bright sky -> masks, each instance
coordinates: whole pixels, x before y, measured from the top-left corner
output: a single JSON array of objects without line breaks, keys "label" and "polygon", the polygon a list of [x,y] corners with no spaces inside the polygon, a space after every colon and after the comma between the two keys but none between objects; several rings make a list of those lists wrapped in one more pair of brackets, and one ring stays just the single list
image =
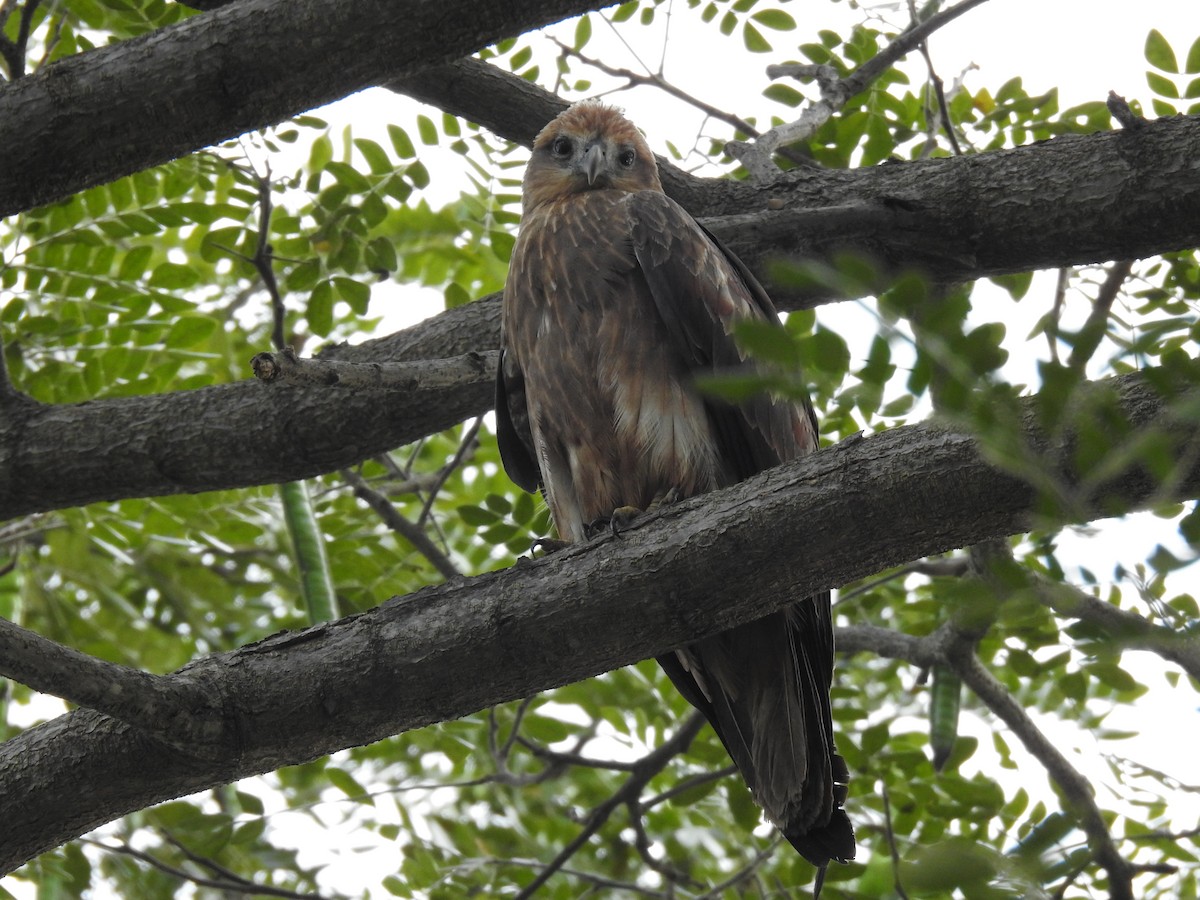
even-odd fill
[{"label": "bright sky", "polygon": [[[968,86],[995,88],[1018,74],[1030,93],[1058,86],[1063,107],[1105,98],[1110,89],[1148,105],[1143,46],[1148,30],[1158,27],[1183,57],[1200,31],[1196,0],[992,0],[934,35],[929,46],[939,73],[948,85],[972,64],[978,69],[967,74]],[[779,52],[751,58],[706,28],[685,27],[686,10],[673,21],[665,68],[667,78],[719,107],[744,114],[766,84],[764,66],[790,57],[784,40],[772,35]],[[1116,712],[1111,727],[1141,729],[1144,735],[1121,746],[1128,756],[1189,780],[1194,766],[1194,749],[1180,752],[1179,722],[1195,715],[1196,694],[1166,687],[1158,661],[1151,658],[1141,677],[1157,686],[1138,709]],[[682,147],[690,146],[701,116],[645,90],[613,97],[646,132],[656,150],[669,139]],[[375,137],[387,146],[386,123],[407,120],[413,104],[386,91],[369,91],[320,112],[333,123],[351,123],[356,136]],[[327,883],[346,893],[370,890],[373,896],[386,896],[379,883],[398,863],[394,847],[382,846],[370,853],[339,857],[326,874]],[[861,16],[846,3],[806,0],[786,5],[800,24],[794,40],[808,42],[819,28],[841,31]],[[1120,558],[1132,565],[1163,537],[1150,532],[1143,517],[1111,529],[1103,552],[1105,568]],[[418,300],[422,293],[405,287],[387,301],[396,307],[388,327],[417,320],[436,311],[436,305]],[[585,51],[613,65],[637,69],[637,61],[597,27],[595,43]],[[1086,771],[1103,780],[1105,770],[1087,736],[1059,729],[1064,750],[1081,743]],[[328,834],[308,833],[297,815],[294,828],[285,828],[302,847],[318,841],[306,865],[325,859]],[[461,166],[452,154],[420,149],[437,180],[445,167]],[[1083,561],[1096,558],[1099,543],[1093,537],[1067,538]],[[1026,309],[1048,302],[1050,286],[1044,280],[1034,287]],[[986,742],[992,723],[971,717],[963,726]],[[881,10],[895,22],[906,3],[877,4],[868,0],[860,5]],[[660,37],[639,48],[645,61],[655,66],[661,52]],[[21,900],[34,897],[31,888],[6,878],[3,884]],[[906,65],[916,81],[921,78],[923,62],[914,54]],[[435,203],[455,195],[456,187],[428,198]],[[1200,817],[1200,809],[1179,809],[1183,819]],[[711,59],[728,60],[729,65],[711,66]],[[353,843],[366,843],[367,834],[360,834]]]}]

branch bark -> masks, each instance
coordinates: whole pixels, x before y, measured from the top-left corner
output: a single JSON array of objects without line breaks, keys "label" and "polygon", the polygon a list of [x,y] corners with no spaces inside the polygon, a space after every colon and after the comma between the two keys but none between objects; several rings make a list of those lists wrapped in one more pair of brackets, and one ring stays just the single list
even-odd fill
[{"label": "branch bark", "polygon": [[[607,537],[496,573],[430,588],[365,613],[194,662],[165,681],[185,681],[204,702],[196,714],[223,726],[199,752],[187,755],[137,729],[90,710],[78,710],[0,745],[0,872],[119,815],[171,798],[487,707],[627,664],[766,614],[790,600],[871,574],[884,567],[1030,529],[1038,521],[1039,495],[1028,483],[987,463],[975,439],[946,427],[927,423],[848,442],[771,470],[739,485],[662,510],[616,538]],[[1085,519],[1200,494],[1200,461],[1173,477],[1170,497],[1136,463],[1097,482],[1074,468],[1071,432],[1051,440],[1037,426],[1036,400],[1030,400],[1017,427],[1045,466],[1042,478],[1094,487],[1071,508]],[[1095,389],[1113,389],[1136,433],[1156,429],[1177,446],[1200,442],[1200,421],[1178,410],[1195,407],[1195,388],[1166,399],[1151,386],[1157,373],[1114,379]]]},{"label": "branch bark", "polygon": [[490,43],[608,4],[605,0],[544,0],[522,4],[482,3],[477,0],[314,0],[294,4],[277,0],[241,0],[144,36],[70,57],[0,88],[0,217],[29,209],[284,119],[380,82],[402,77],[474,52]]},{"label": "branch bark", "polygon": [[[712,207],[741,212],[704,222],[762,275],[780,258],[824,259],[849,250],[872,256],[886,268],[921,268],[937,280],[952,280],[1113,258],[1124,259],[1200,245],[1200,169],[1188,161],[1200,158],[1200,116],[1151,122],[1143,130],[1064,138],[1004,152],[782,179],[765,192],[745,184],[713,182],[707,195]],[[7,517],[103,500],[242,487],[311,477],[344,467],[491,409],[492,389],[482,373],[437,391],[418,389],[406,394],[238,384],[180,393],[47,407],[0,396],[0,513]],[[414,361],[494,350],[499,340],[499,301],[492,297],[449,311],[395,335],[322,354],[327,358],[359,363]],[[823,298],[777,287],[773,292],[783,308],[809,307]],[[785,210],[766,211],[767,196],[784,199]]]}]

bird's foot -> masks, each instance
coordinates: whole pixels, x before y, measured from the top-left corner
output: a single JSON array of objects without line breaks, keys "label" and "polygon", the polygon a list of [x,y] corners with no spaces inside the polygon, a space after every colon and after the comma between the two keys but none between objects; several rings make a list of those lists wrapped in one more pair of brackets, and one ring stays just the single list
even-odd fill
[{"label": "bird's foot", "polygon": [[643,515],[678,502],[681,497],[681,492],[677,487],[673,487],[656,495],[646,509],[628,505],[618,507],[608,516],[595,519],[585,525],[585,534],[590,539],[606,532],[615,537],[625,530],[637,519]]},{"label": "bird's foot", "polygon": [[676,486],[671,488],[656,495],[646,511],[649,512],[654,511],[662,507],[672,505],[678,502],[682,496],[680,489]]},{"label": "bird's foot", "polygon": [[607,533],[615,537],[628,527],[635,519],[643,513],[642,509],[632,506],[620,506],[609,515],[598,518],[584,525],[585,534],[588,539]]},{"label": "bird's foot", "polygon": [[564,549],[570,546],[569,542],[552,538],[543,537],[533,540],[530,547],[531,556],[540,551],[544,554],[550,554]]}]

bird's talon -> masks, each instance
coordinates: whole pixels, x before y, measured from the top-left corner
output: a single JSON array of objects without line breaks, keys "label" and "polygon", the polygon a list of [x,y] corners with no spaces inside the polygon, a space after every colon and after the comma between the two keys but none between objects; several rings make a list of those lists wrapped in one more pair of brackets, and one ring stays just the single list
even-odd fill
[{"label": "bird's talon", "polygon": [[672,505],[676,503],[681,499],[682,495],[680,490],[677,486],[673,486],[668,490],[656,496],[647,508],[647,512],[654,511],[662,507]]},{"label": "bird's talon", "polygon": [[530,546],[530,550],[531,556],[540,550],[544,554],[550,554],[564,549],[569,546],[569,542],[556,539],[543,537],[533,540]]},{"label": "bird's talon", "polygon": [[615,509],[609,518],[609,528],[610,532],[614,537],[618,537],[622,531],[628,528],[644,511],[636,507],[630,506],[623,506]]}]

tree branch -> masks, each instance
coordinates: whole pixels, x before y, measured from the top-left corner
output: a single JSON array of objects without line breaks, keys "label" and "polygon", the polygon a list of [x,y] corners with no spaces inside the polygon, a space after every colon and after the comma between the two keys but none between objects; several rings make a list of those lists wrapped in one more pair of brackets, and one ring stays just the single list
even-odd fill
[{"label": "tree branch", "polygon": [[391,0],[310,0],[302,5],[272,0],[242,0],[142,36],[72,56],[0,88],[0,217],[20,212],[285,119],[364,88],[472,53],[498,40],[606,5],[605,0],[540,0],[535,4],[480,3],[476,0],[411,0],[399,5]]},{"label": "tree branch", "polygon": [[[138,729],[83,709],[33,728],[0,746],[0,790],[7,812],[0,820],[0,872],[115,817],[160,801],[495,705],[649,657],[762,616],[791,601],[904,562],[1047,524],[1039,515],[1039,495],[1028,483],[989,464],[971,437],[928,422],[845,443],[775,468],[730,488],[675,504],[636,522],[628,530],[478,578],[458,579],[354,616],[196,661],[164,681],[191,683],[215,708],[208,721],[219,726],[202,759],[181,753]],[[1156,372],[1110,380],[1135,434],[1159,429],[1166,443],[1200,442],[1197,417],[1182,417],[1150,387]],[[1102,516],[1172,499],[1133,461],[1067,507],[1071,516]],[[1039,429],[1035,397],[1026,403],[1017,431],[1047,469],[1043,476],[1078,486],[1085,474],[1074,469],[1070,429],[1052,440]],[[887,639],[918,665],[937,661],[939,648],[929,640],[891,634]],[[1175,498],[1200,495],[1200,461],[1172,481]],[[845,651],[875,633],[861,628],[842,631],[839,644]]]},{"label": "tree branch", "polygon": [[[1200,170],[1186,162],[1200,157],[1200,116],[1153,122],[1137,133],[1109,133],[1069,138],[983,156],[936,160],[780,181],[771,187],[787,208],[766,212],[764,195],[747,185],[720,183],[721,205],[758,211],[704,222],[761,274],[780,258],[821,259],[845,249],[872,255],[883,268],[916,267],[948,280],[1117,257],[1126,258],[1200,245]],[[399,395],[280,387],[271,391],[246,383],[179,393],[49,407],[22,400],[0,422],[0,510],[9,517],[94,501],[221,489],[296,480],[332,471],[480,414],[492,407],[492,387],[482,375],[439,390]],[[323,359],[363,363],[428,359],[494,350],[499,340],[499,302],[491,298],[459,307],[393,336],[321,354]],[[777,289],[776,297],[784,309],[813,304],[814,296]],[[1119,197],[1096,185],[1123,183]],[[1005,196],[1004,208],[994,206],[995,196]]]},{"label": "tree branch", "polygon": [[389,528],[409,543],[430,562],[443,577],[449,579],[457,577],[461,574],[455,565],[446,555],[425,533],[422,527],[409,521],[398,511],[386,497],[370,488],[360,476],[348,469],[343,469],[341,474],[352,487],[355,495],[375,511]]}]

